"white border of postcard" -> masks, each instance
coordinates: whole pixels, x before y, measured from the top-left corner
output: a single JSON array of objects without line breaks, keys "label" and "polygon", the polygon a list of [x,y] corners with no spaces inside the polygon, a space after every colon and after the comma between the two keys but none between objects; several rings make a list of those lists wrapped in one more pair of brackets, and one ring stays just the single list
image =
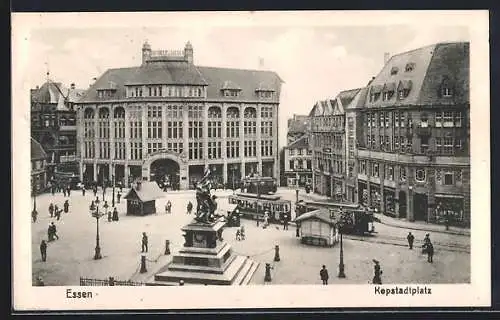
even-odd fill
[{"label": "white border of postcard", "polygon": [[[62,310],[159,309],[261,308],[352,307],[442,307],[489,306],[491,302],[490,237],[490,206],[489,53],[489,11],[418,11],[268,12],[140,13],[26,13],[12,14],[12,72],[13,174],[13,306],[15,310]],[[322,286],[318,285],[284,286],[279,285],[235,287],[201,286],[163,287],[78,287],[95,293],[92,299],[66,299],[66,291],[69,287],[32,287],[31,275],[30,194],[30,164],[28,155],[30,142],[29,90],[31,85],[25,78],[25,67],[29,52],[29,32],[36,28],[83,28],[90,25],[94,27],[156,27],[183,26],[188,20],[190,28],[201,28],[208,25],[221,27],[266,25],[270,26],[373,25],[406,24],[447,25],[466,26],[470,29],[471,133],[471,278],[471,284],[427,285],[432,288],[432,295],[375,295],[373,285],[340,285]],[[396,285],[384,285],[385,289]]]}]

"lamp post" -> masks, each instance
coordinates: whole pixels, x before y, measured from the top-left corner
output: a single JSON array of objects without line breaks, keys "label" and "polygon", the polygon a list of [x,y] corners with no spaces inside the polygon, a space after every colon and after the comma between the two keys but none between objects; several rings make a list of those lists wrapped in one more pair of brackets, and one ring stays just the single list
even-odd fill
[{"label": "lamp post", "polygon": [[346,277],[344,271],[344,264],[343,245],[343,230],[345,222],[344,219],[345,219],[342,211],[340,211],[340,222],[338,225],[340,236],[340,250],[339,269],[338,278],[344,278]]},{"label": "lamp post", "polygon": [[96,244],[95,251],[94,260],[97,260],[102,259],[100,244],[99,240],[99,220],[103,215],[104,217],[105,213],[99,213],[99,204],[100,202],[98,198],[90,205],[91,216],[96,219]]},{"label": "lamp post", "polygon": [[233,163],[233,165],[231,165],[232,179],[232,183],[233,195],[235,191],[235,175],[236,167]]},{"label": "lamp post", "polygon": [[112,207],[116,206],[115,205],[115,177],[116,176],[112,175],[112,184],[113,182],[112,191]]}]

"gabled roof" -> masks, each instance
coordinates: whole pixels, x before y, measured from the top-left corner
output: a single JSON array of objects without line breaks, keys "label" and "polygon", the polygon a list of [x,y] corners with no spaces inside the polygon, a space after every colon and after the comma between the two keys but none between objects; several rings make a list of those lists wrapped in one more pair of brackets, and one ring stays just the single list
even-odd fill
[{"label": "gabled roof", "polygon": [[44,150],[40,143],[33,138],[31,138],[31,160],[37,160],[44,159],[48,158],[47,154]]},{"label": "gabled roof", "polygon": [[333,220],[330,217],[330,210],[325,208],[321,208],[313,211],[307,212],[301,215],[294,220],[297,222],[299,222],[308,220],[313,219],[318,219],[322,221],[331,225],[336,225],[339,220],[340,216],[334,216]]},{"label": "gabled roof", "polygon": [[344,105],[344,110],[347,110],[356,108],[360,108],[364,106],[364,102],[365,102],[368,91],[368,87],[364,87],[359,90],[355,96],[346,107],[346,105]]},{"label": "gabled roof", "polygon": [[31,103],[38,103],[57,104],[58,110],[69,110],[65,102],[69,102],[73,103],[78,102],[80,98],[85,94],[85,90],[74,88],[76,89],[69,88],[58,82],[46,81],[40,88],[31,90]]},{"label": "gabled roof", "polygon": [[[469,103],[469,43],[464,42],[456,43],[440,43],[427,46],[392,56],[368,87],[367,95],[363,102],[366,107],[379,107],[405,105],[419,105],[448,104]],[[395,87],[397,91],[403,88],[410,89],[407,97],[399,99],[396,91],[391,99],[384,101],[381,97],[375,101],[369,102],[370,92],[379,93],[388,87]],[[445,79],[451,79],[455,92],[452,98],[441,97],[440,92],[441,85]]]},{"label": "gabled roof", "polygon": [[[282,80],[275,72],[268,71],[252,70],[211,67],[201,67],[186,63],[167,63],[155,63],[137,67],[109,69],[88,89],[85,95],[80,101],[81,103],[102,101],[106,99],[115,100],[122,100],[126,98],[126,85],[142,84],[146,85],[151,84],[182,85],[198,85],[207,86],[207,99],[223,99],[254,100],[258,98],[256,90],[264,84],[276,93],[272,98],[266,101],[277,103],[280,95]],[[111,82],[116,84],[116,90],[114,96],[107,98],[97,98],[97,90],[101,88],[107,88]],[[238,97],[224,97],[220,91],[230,85],[242,89]]]},{"label": "gabled roof", "polygon": [[340,101],[343,109],[345,109],[348,104],[352,101],[361,89],[362,88],[358,88],[354,89],[342,91],[341,91],[337,97]]},{"label": "gabled roof", "polygon": [[140,182],[140,186],[139,190],[136,185],[132,187],[124,198],[125,199],[140,199],[140,201],[145,202],[151,201],[160,198],[164,197],[163,191],[161,190],[156,182],[148,182],[144,181]]},{"label": "gabled roof", "polygon": [[288,134],[297,133],[304,133],[307,131],[307,127],[309,122],[309,117],[304,115],[295,115],[293,119],[288,119]]},{"label": "gabled roof", "polygon": [[294,141],[285,147],[285,148],[290,149],[296,148],[297,149],[301,149],[308,148],[309,146],[308,136],[309,135],[305,134],[298,139]]}]

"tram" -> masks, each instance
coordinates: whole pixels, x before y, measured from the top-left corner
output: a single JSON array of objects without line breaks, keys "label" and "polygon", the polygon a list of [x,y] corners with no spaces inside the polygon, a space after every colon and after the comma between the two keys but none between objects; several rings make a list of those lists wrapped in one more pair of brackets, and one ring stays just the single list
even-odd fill
[{"label": "tram", "polygon": [[334,211],[341,215],[344,227],[342,231],[345,233],[360,234],[370,234],[375,232],[373,211],[360,204],[346,203],[330,202],[308,201],[309,202],[300,201],[296,206],[296,216],[298,217],[304,213],[324,208]]},{"label": "tram", "polygon": [[275,178],[269,177],[253,176],[251,177],[247,177],[242,180],[242,185],[241,190],[246,193],[259,194],[265,195],[268,194],[272,194],[276,193],[277,189],[277,183]]},{"label": "tram", "polygon": [[238,205],[238,209],[243,218],[257,220],[263,220],[264,214],[266,211],[270,211],[269,222],[274,223],[282,222],[286,215],[290,220],[291,214],[291,201],[287,200],[282,200],[281,197],[272,195],[263,195],[259,196],[252,194],[238,194],[234,195],[230,195],[228,198],[229,203]]}]

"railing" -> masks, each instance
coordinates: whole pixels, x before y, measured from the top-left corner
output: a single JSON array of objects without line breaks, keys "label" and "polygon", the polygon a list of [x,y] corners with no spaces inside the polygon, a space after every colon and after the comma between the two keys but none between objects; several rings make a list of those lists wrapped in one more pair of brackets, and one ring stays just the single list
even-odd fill
[{"label": "railing", "polygon": [[156,50],[151,52],[151,57],[153,58],[157,57],[170,56],[168,57],[177,56],[184,56],[184,52],[181,50]]},{"label": "railing", "polygon": [[112,277],[109,278],[105,280],[101,279],[95,279],[80,277],[80,286],[145,286],[145,283],[139,282],[133,282],[129,280],[127,281],[122,281],[116,280]]}]

